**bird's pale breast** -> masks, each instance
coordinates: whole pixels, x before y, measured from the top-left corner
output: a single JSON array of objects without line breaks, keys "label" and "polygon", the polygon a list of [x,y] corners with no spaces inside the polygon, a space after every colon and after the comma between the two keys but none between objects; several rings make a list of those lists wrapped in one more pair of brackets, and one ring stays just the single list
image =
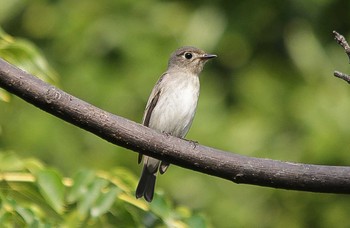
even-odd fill
[{"label": "bird's pale breast", "polygon": [[174,77],[174,75],[166,75],[173,78],[164,78],[162,82],[168,82],[162,88],[161,94],[156,106],[152,113],[149,126],[154,129],[158,130],[162,132],[166,132],[178,137],[184,137],[187,133],[191,125],[196,109],[199,93],[199,78],[195,75],[184,74],[179,74]]}]

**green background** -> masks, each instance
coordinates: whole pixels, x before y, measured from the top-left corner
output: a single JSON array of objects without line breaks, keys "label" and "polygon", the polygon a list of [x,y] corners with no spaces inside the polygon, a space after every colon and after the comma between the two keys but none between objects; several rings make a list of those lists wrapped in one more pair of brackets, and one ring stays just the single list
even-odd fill
[{"label": "green background", "polygon": [[[57,0],[48,1],[0,0],[0,26],[10,35],[30,40],[39,48],[55,71],[58,79],[56,86],[102,109],[141,123],[144,108],[153,85],[166,68],[169,54],[182,45],[192,45],[219,56],[207,64],[201,76],[201,94],[196,116],[187,138],[205,145],[245,155],[287,161],[331,165],[349,165],[350,107],[350,86],[332,76],[334,70],[349,72],[348,60],[343,50],[333,39],[332,31],[336,30],[350,38],[350,1],[346,0],[234,1],[169,1]],[[349,227],[350,201],[349,196],[341,195],[310,193],[272,189],[246,185],[239,185],[172,165],[166,174],[157,180],[157,190],[181,205],[203,212],[214,227]],[[111,144],[39,110],[14,96],[9,103],[0,102],[0,150],[13,151],[22,157],[36,157],[69,176],[84,168],[107,171],[115,167],[125,167],[138,176],[142,168],[137,165],[137,154]]]}]

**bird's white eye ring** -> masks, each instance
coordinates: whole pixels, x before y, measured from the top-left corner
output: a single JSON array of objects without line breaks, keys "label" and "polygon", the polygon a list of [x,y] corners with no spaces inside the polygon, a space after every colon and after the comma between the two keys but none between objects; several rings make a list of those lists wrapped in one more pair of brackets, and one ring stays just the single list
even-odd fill
[{"label": "bird's white eye ring", "polygon": [[184,55],[186,59],[191,59],[193,56],[191,53],[187,52],[184,54]]}]

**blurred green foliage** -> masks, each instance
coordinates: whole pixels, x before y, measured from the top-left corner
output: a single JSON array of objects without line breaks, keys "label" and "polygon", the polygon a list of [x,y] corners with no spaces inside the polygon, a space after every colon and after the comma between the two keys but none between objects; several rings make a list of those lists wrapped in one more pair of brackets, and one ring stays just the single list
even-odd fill
[{"label": "blurred green foliage", "polygon": [[[60,88],[99,107],[135,121],[140,122],[145,104],[153,85],[164,70],[170,53],[181,45],[193,45],[219,55],[216,60],[206,65],[201,77],[201,95],[196,117],[188,137],[206,145],[246,155],[298,162],[334,165],[350,165],[348,140],[350,133],[348,114],[350,110],[350,86],[332,76],[334,69],[349,72],[348,61],[344,52],[333,39],[331,31],[335,30],[350,38],[350,23],[349,16],[350,0],[276,1],[239,0],[233,1],[124,1],[102,0],[50,1],[0,0],[0,26],[10,35],[34,42],[60,76]],[[157,190],[172,198],[179,204],[204,212],[215,227],[349,227],[350,200],[347,196],[298,192],[239,185],[173,166],[166,174],[158,179]],[[138,175],[141,169],[136,163],[136,154],[110,144],[45,113],[18,99],[13,99],[8,103],[0,102],[0,149],[12,150],[22,157],[36,157],[58,170],[64,175],[70,176],[82,169],[107,170],[123,167]],[[50,199],[51,205],[59,199]]]},{"label": "blurred green foliage", "polygon": [[125,169],[115,168],[110,173],[102,172],[97,173],[90,170],[81,170],[76,173],[73,178],[64,178],[55,170],[46,167],[37,160],[32,158],[22,159],[18,157],[13,153],[3,151],[0,155],[1,172],[0,211],[0,222],[2,227],[123,227],[138,227],[142,226],[149,227],[162,226],[175,227],[192,227],[193,223],[200,224],[200,227],[205,227],[206,221],[202,215],[192,212],[184,207],[175,207],[161,195],[156,195],[154,202],[150,206],[145,202],[135,199],[133,194],[137,179]]},{"label": "blurred green foliage", "polygon": [[[22,39],[16,39],[9,35],[0,27],[0,56],[5,60],[15,65],[20,68],[29,72],[35,75],[43,80],[53,83],[57,81],[57,77],[55,72],[49,65],[46,59],[42,55],[35,45],[32,44],[32,43]],[[10,100],[10,95],[0,88],[0,100],[7,102]]]}]

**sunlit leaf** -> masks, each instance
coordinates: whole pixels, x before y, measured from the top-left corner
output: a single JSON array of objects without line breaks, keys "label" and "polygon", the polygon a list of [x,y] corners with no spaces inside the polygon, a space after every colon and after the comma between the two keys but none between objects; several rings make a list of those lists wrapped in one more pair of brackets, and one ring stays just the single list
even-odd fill
[{"label": "sunlit leaf", "polygon": [[171,209],[170,208],[169,202],[166,201],[163,197],[159,197],[156,195],[150,205],[151,212],[152,211],[157,215],[164,219],[170,216]]},{"label": "sunlit leaf", "polygon": [[35,218],[34,217],[34,213],[30,210],[28,208],[24,208],[20,206],[17,206],[16,208],[16,212],[22,217],[25,222],[25,223],[30,224],[32,224]]},{"label": "sunlit leaf", "polygon": [[88,190],[84,196],[84,197],[78,204],[78,210],[82,216],[86,216],[91,209],[94,204],[98,198],[99,198],[102,193],[101,191],[104,187],[108,185],[108,183],[106,180],[98,178],[99,179],[95,179],[91,186],[89,186]]},{"label": "sunlit leaf", "polygon": [[66,215],[64,221],[62,221],[62,227],[68,227],[66,228],[75,227],[81,227],[81,226],[83,222],[81,219],[81,217],[80,213],[76,210],[72,210],[71,212]]},{"label": "sunlit leaf", "polygon": [[111,171],[110,175],[113,177],[112,182],[118,186],[118,187],[124,191],[134,191],[135,186],[137,182],[137,179],[135,179],[135,176],[128,170],[124,168],[120,167],[116,167]]},{"label": "sunlit leaf", "polygon": [[31,172],[31,173],[35,173],[44,169],[45,167],[43,163],[37,159],[33,158],[29,158],[27,159],[22,160],[23,164],[24,163],[25,168]]},{"label": "sunlit leaf", "polygon": [[206,228],[207,226],[207,222],[206,222],[204,217],[200,215],[196,214],[193,215],[189,218],[185,220],[189,227],[191,227]]},{"label": "sunlit leaf", "polygon": [[119,199],[124,201],[141,209],[145,211],[148,211],[150,208],[149,204],[146,202],[145,201],[136,199],[133,195],[128,194],[124,193],[123,193],[118,196]]},{"label": "sunlit leaf", "polygon": [[62,177],[55,171],[50,169],[47,169],[37,172],[36,176],[39,189],[43,196],[51,206],[57,213],[62,213],[63,211],[64,201],[64,186],[62,182]]},{"label": "sunlit leaf", "polygon": [[74,183],[69,192],[67,196],[67,200],[69,203],[73,203],[74,202],[78,199],[80,198],[87,193],[88,189],[88,185],[94,180],[95,174],[96,173],[91,170],[82,170],[77,173],[73,179]]},{"label": "sunlit leaf", "polygon": [[120,191],[121,190],[116,187],[112,187],[107,193],[103,193],[97,200],[97,201],[93,207],[91,209],[91,216],[93,217],[97,217],[107,212],[113,204],[116,199],[117,194],[120,192]]},{"label": "sunlit leaf", "polygon": [[20,159],[18,157],[15,153],[11,152],[7,153],[4,152],[0,153],[0,171],[4,172],[13,171],[18,171],[23,169],[24,165],[23,161]]},{"label": "sunlit leaf", "polygon": [[0,224],[9,224],[7,223],[11,221],[12,220],[13,222],[13,213],[5,211],[3,211],[5,212],[1,211],[0,218]]},{"label": "sunlit leaf", "polygon": [[0,26],[0,57],[22,69],[27,71],[43,80],[47,81],[52,83],[57,82],[57,73],[50,66],[37,47],[30,42],[26,40],[22,39],[16,39],[5,33],[5,32]]},{"label": "sunlit leaf", "polygon": [[11,97],[10,98],[10,94],[6,91],[1,88],[0,89],[0,101],[9,102]]}]

